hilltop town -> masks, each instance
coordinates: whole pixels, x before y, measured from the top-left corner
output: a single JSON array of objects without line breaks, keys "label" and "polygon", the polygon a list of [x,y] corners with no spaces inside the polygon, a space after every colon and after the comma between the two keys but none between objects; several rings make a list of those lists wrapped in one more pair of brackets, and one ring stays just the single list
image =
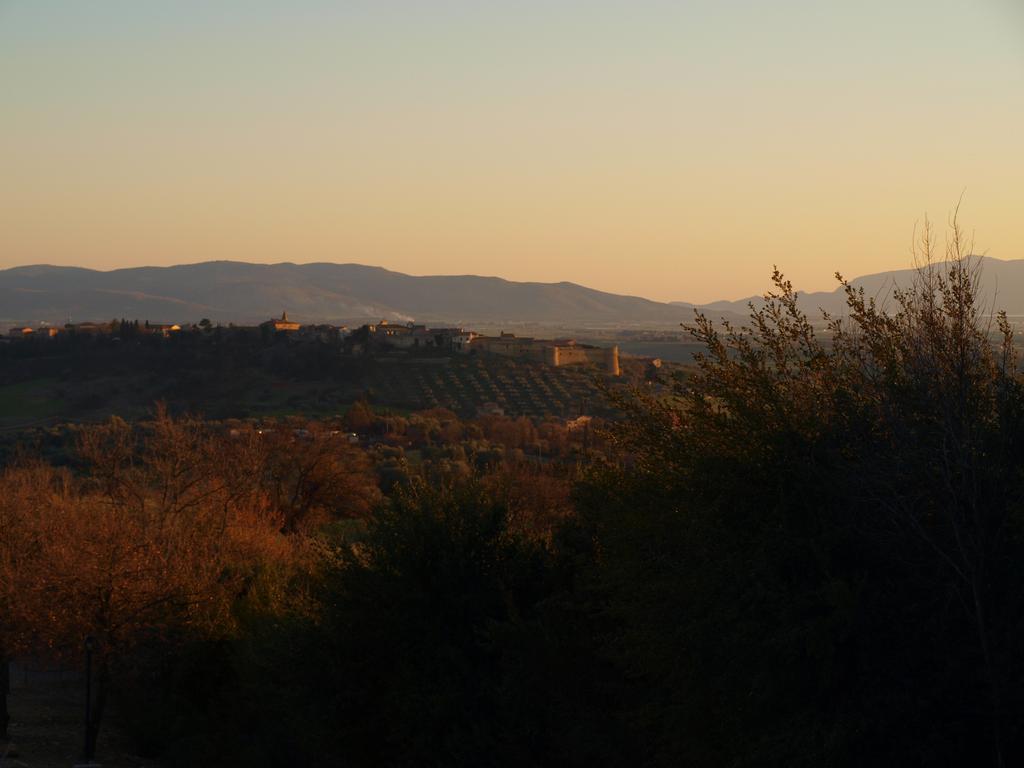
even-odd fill
[{"label": "hilltop town", "polygon": [[541,339],[502,332],[497,336],[490,336],[460,327],[431,328],[421,324],[394,324],[385,320],[351,329],[346,326],[319,324],[304,325],[289,318],[286,310],[279,318],[271,318],[256,326],[214,326],[205,318],[195,325],[115,320],[105,323],[90,322],[68,323],[61,327],[49,325],[11,327],[5,340],[48,339],[62,335],[101,335],[116,339],[122,339],[148,335],[166,337],[186,331],[205,333],[215,331],[235,336],[257,333],[264,337],[276,336],[339,342],[342,353],[355,356],[374,355],[402,352],[413,354],[449,353],[462,355],[483,354],[538,361],[554,367],[581,365],[597,366],[613,377],[621,374],[618,345],[603,347],[579,343],[571,338]]},{"label": "hilltop town", "polygon": [[342,325],[304,324],[284,312],[255,325],[217,325],[204,318],[197,323],[121,320],[13,327],[0,339],[0,429],[73,420],[97,420],[114,414],[139,419],[159,400],[176,410],[218,418],[262,418],[293,413],[326,418],[361,400],[379,408],[409,412],[443,407],[464,418],[486,414],[516,417],[573,419],[582,415],[613,416],[603,389],[642,385],[661,391],[669,378],[659,359],[620,355],[618,345],[599,346],[569,338],[550,338],[499,331],[491,334],[458,327],[380,321],[351,328]]}]

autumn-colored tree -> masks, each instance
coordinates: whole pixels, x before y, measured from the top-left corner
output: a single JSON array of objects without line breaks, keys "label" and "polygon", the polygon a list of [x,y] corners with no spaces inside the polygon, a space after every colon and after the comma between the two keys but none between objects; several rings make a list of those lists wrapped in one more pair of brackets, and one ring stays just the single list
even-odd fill
[{"label": "autumn-colored tree", "polygon": [[20,550],[32,557],[19,556],[13,588],[6,593],[24,648],[78,658],[84,636],[96,638],[97,673],[96,698],[88,739],[94,745],[106,706],[113,674],[140,643],[180,636],[230,633],[233,622],[232,605],[239,596],[257,587],[264,572],[293,559],[295,542],[282,536],[283,519],[253,479],[247,488],[222,472],[217,440],[198,419],[173,419],[160,407],[151,421],[136,428],[116,418],[104,425],[81,428],[77,453],[83,475],[73,479],[67,472],[41,467],[8,470],[4,486],[25,490],[4,496],[13,500]]},{"label": "autumn-colored tree", "polygon": [[32,565],[38,558],[38,541],[27,522],[31,517],[31,511],[46,502],[54,479],[54,472],[50,467],[39,462],[19,459],[15,464],[6,468],[0,476],[0,740],[7,740],[9,719],[7,696],[9,692],[9,663],[13,656],[30,648],[31,644],[21,598],[30,583],[28,574]]},{"label": "autumn-colored tree", "polygon": [[537,431],[531,420],[526,417],[513,418],[502,416],[485,416],[478,420],[485,436],[490,440],[510,448],[523,448],[537,441]]},{"label": "autumn-colored tree", "polygon": [[502,501],[507,508],[507,521],[510,531],[526,539],[537,541],[549,541],[554,530],[572,514],[571,492],[571,479],[563,467],[555,466],[540,466],[534,461],[504,462],[482,477],[481,483],[493,497]]},{"label": "autumn-colored tree", "polygon": [[348,429],[355,432],[365,432],[369,430],[375,422],[377,418],[372,408],[367,401],[361,399],[353,403],[351,407],[347,410],[342,419],[343,425]]},{"label": "autumn-colored tree", "polygon": [[371,461],[363,450],[348,443],[344,436],[334,433],[315,423],[301,426],[289,425],[258,437],[257,444],[253,445],[251,436],[229,448],[233,456],[240,450],[249,460],[234,462],[238,466],[250,466],[254,457],[258,463],[242,480],[256,481],[275,510],[281,515],[284,531],[309,530],[337,518],[365,518],[381,498]]}]

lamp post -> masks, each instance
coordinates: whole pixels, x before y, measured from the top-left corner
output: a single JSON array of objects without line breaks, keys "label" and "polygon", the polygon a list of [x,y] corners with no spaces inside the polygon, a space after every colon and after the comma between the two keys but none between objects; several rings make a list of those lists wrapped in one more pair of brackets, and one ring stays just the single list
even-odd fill
[{"label": "lamp post", "polygon": [[91,635],[87,635],[84,642],[86,655],[85,678],[85,690],[86,694],[85,705],[85,736],[83,760],[86,764],[92,764],[94,755],[94,745],[92,737],[92,711],[91,676],[92,657],[95,646],[95,638]]}]

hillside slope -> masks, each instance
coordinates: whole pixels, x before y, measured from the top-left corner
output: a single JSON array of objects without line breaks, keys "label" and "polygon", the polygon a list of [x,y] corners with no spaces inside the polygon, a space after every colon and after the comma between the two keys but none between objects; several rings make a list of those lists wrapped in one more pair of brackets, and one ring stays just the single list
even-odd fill
[{"label": "hillside slope", "polygon": [[[986,256],[979,259],[981,269],[980,273],[979,296],[987,308],[1004,310],[1011,315],[1024,315],[1024,259],[1012,260],[1002,260]],[[883,306],[891,304],[892,289],[899,287],[908,288],[912,283],[916,270],[904,269],[861,276],[850,281],[854,287],[864,289],[866,296],[873,297]],[[846,311],[845,293],[841,287],[833,291],[800,293],[800,305],[814,317],[818,317],[821,309],[835,315],[840,315]],[[723,312],[747,314],[749,301],[758,306],[762,301],[760,295],[735,301],[718,301],[701,305],[702,309],[716,313]],[[681,308],[692,306],[684,302],[672,302]]]},{"label": "hillside slope", "polygon": [[679,308],[641,298],[608,293],[567,282],[553,284],[514,282],[494,277],[464,276],[412,276],[380,268],[351,264],[259,264],[219,261],[168,267],[140,267],[105,272],[71,267],[41,266],[19,267],[0,271],[0,320],[11,322],[94,320],[121,317],[166,321],[196,321],[206,316],[216,322],[256,323],[284,310],[300,321],[411,320],[461,323],[505,321],[634,323],[639,322],[673,323],[685,318]]}]

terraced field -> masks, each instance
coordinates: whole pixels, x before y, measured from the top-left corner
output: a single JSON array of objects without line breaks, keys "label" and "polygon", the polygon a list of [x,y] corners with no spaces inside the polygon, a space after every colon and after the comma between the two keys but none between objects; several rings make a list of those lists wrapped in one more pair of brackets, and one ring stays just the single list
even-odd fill
[{"label": "terraced field", "polygon": [[371,395],[374,403],[412,409],[444,407],[463,415],[474,415],[486,403],[494,403],[508,415],[543,416],[573,416],[580,413],[607,410],[598,383],[605,376],[597,370],[579,367],[555,368],[533,361],[512,361],[499,358],[453,358],[427,359],[382,359],[365,374],[361,383]]}]

